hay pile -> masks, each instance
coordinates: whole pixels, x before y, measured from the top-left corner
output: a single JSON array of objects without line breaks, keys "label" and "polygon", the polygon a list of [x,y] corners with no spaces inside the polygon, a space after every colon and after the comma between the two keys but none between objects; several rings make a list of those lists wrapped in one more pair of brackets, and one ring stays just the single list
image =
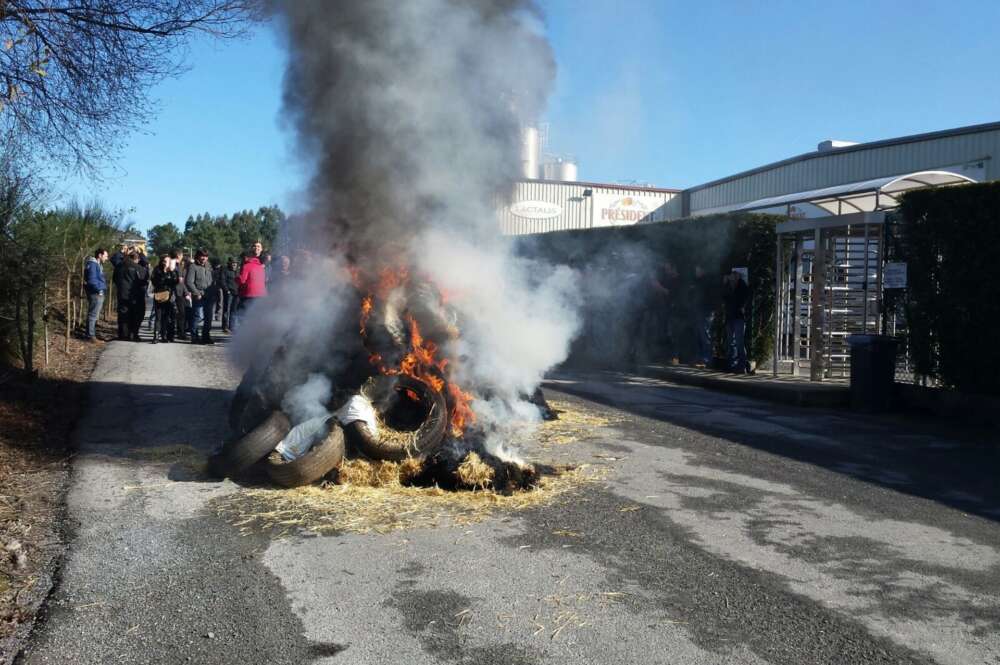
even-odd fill
[{"label": "hay pile", "polygon": [[[382,461],[348,460],[342,466],[338,474],[338,484],[330,483],[293,489],[251,489],[220,500],[216,505],[219,514],[246,534],[260,530],[271,531],[281,535],[303,531],[320,534],[333,533],[386,533],[407,529],[463,526],[478,523],[500,513],[512,513],[548,503],[600,478],[598,470],[588,467],[564,468],[541,478],[535,488],[506,495],[487,490],[456,492],[434,487],[409,486],[402,484],[413,477],[414,465],[411,460],[400,463]],[[463,462],[472,480],[481,482],[483,477],[476,461],[467,459]]]},{"label": "hay pile", "polygon": [[410,484],[422,471],[422,463],[416,459],[410,458],[401,462],[383,461],[372,461],[361,459],[345,459],[338,468],[336,472],[336,483],[343,485],[350,485],[358,487],[396,487]]},{"label": "hay pile", "polygon": [[470,452],[458,467],[455,474],[460,485],[473,489],[485,489],[491,486],[496,473],[494,468],[483,462],[479,455],[474,452]]}]

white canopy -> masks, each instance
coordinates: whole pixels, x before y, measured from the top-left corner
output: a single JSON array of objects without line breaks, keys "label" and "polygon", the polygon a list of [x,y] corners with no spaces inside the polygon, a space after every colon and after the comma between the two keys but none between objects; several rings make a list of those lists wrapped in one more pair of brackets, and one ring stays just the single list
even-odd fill
[{"label": "white canopy", "polygon": [[814,205],[833,215],[883,210],[899,206],[897,198],[903,192],[918,188],[976,182],[972,178],[950,171],[922,171],[903,175],[886,177],[791,194],[760,199],[730,208],[726,211],[748,211],[800,204]]}]

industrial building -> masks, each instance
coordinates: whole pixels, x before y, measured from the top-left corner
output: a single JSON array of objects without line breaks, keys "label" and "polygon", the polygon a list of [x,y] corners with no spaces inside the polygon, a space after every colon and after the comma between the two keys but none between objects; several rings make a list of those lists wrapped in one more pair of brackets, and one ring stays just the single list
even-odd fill
[{"label": "industrial building", "polygon": [[[525,128],[522,155],[523,179],[517,184],[511,204],[499,208],[501,228],[505,234],[523,234],[661,221],[733,211],[776,211],[796,217],[810,217],[837,212],[859,212],[876,208],[869,181],[886,179],[881,192],[890,195],[877,203],[880,209],[891,208],[896,202],[884,186],[895,178],[923,171],[945,171],[975,182],[1000,180],[1000,122],[864,143],[829,140],[821,141],[816,150],[682,190],[610,183],[576,182],[578,168],[574,160],[542,156],[538,129]],[[637,202],[631,207],[626,200],[614,207],[625,214],[607,214],[604,196],[620,198],[632,197]],[[825,194],[834,205],[816,206],[813,201],[822,202]],[[922,184],[911,181],[896,192]],[[595,194],[600,198],[597,202],[587,199]],[[846,196],[855,190],[856,197]]]},{"label": "industrial building", "polygon": [[569,156],[546,154],[547,134],[546,126],[531,126],[522,127],[521,162],[521,180],[516,183],[511,200],[497,205],[501,231],[506,235],[521,235],[573,229],[583,229],[667,220],[665,204],[679,194],[681,190],[631,185],[578,182],[578,167],[575,159]]},{"label": "industrial building", "polygon": [[661,221],[666,221],[666,204],[680,194],[680,190],[627,185],[561,181],[538,179],[526,179],[515,183],[514,195],[509,204],[500,206],[498,213],[501,230],[505,235],[519,235],[573,229],[584,229]]},{"label": "industrial building", "polygon": [[[859,333],[896,333],[905,323],[883,307],[886,263],[885,245],[887,213],[898,205],[897,195],[915,188],[1000,180],[1000,122],[863,143],[829,140],[819,143],[816,150],[682,190],[539,180],[526,141],[524,159],[526,179],[517,184],[513,201],[499,210],[501,229],[507,235],[654,222],[733,212],[772,212],[788,217],[778,226],[776,298],[778,305],[773,373],[808,374],[813,381],[849,375],[848,335]],[[905,266],[893,266],[892,288],[905,288]]]}]

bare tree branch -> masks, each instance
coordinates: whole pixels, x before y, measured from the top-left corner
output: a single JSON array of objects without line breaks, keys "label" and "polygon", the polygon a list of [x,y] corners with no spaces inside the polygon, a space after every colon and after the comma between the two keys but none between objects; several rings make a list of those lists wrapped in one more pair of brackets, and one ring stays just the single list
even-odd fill
[{"label": "bare tree branch", "polygon": [[227,38],[240,35],[261,15],[257,0],[0,0],[0,136],[14,132],[23,144],[32,146],[36,153],[65,166],[97,174],[102,161],[120,149],[123,137],[149,120],[151,104],[147,93],[154,84],[183,70],[177,54],[196,32]]}]

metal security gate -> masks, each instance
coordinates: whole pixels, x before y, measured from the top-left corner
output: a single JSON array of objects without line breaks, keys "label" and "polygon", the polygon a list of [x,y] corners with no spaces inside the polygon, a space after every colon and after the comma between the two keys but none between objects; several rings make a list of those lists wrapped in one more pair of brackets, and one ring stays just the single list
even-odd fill
[{"label": "metal security gate", "polygon": [[850,215],[788,221],[778,226],[777,334],[775,343],[776,371],[798,375],[807,375],[814,380],[848,378],[850,371],[850,353],[846,338],[851,334],[880,332],[880,324],[884,213],[859,213]]}]

